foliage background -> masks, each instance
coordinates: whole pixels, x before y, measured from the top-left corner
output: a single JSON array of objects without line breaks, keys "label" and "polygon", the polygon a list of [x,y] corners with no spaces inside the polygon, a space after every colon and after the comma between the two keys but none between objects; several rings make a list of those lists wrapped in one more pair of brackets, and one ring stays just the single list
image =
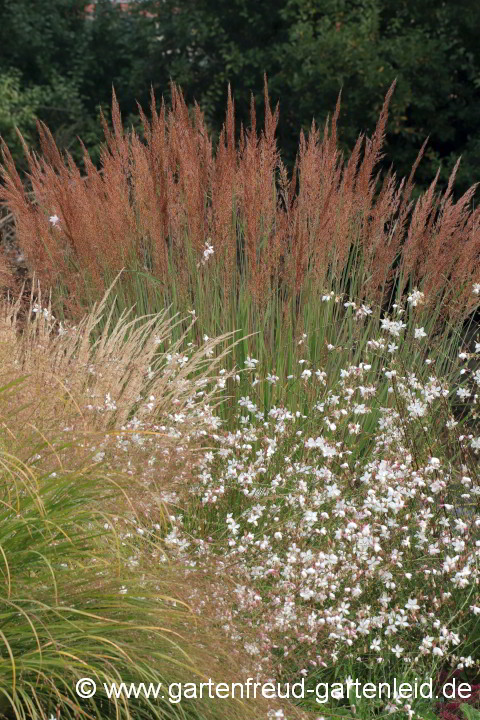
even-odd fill
[{"label": "foliage background", "polygon": [[113,83],[126,124],[138,123],[136,100],[147,110],[151,85],[160,105],[162,94],[170,102],[170,79],[181,85],[190,107],[198,101],[215,141],[224,120],[227,86],[230,81],[239,119],[248,125],[250,93],[254,92],[259,118],[263,111],[263,73],[267,72],[271,102],[280,102],[278,145],[287,168],[293,168],[300,129],[309,130],[313,117],[319,126],[333,110],[341,87],[340,143],[347,156],[360,132],[372,133],[386,91],[396,76],[398,80],[390,111],[384,166],[392,164],[398,176],[407,175],[426,136],[430,135],[429,147],[416,175],[416,192],[426,189],[441,163],[440,188],[444,188],[457,157],[463,155],[454,193],[456,198],[479,179],[480,143],[480,49],[477,40],[480,23],[480,6],[472,0],[439,3],[435,0],[263,0],[231,0],[226,4],[210,0],[132,0],[130,13],[108,0],[97,1],[94,20],[85,20],[84,0],[52,0],[48,5],[21,0],[0,0],[0,131],[21,167],[25,167],[15,129],[17,125],[30,143],[36,144],[35,120],[39,118],[49,126],[59,144],[81,161],[80,135],[97,163],[103,136],[98,112],[101,106],[108,117]]}]

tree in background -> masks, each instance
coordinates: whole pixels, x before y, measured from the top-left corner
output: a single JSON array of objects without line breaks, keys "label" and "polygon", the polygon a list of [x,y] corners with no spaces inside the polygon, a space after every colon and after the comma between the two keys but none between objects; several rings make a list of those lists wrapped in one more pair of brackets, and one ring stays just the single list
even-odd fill
[{"label": "tree in background", "polygon": [[[0,55],[3,83],[3,96],[9,95],[12,115],[7,108],[0,121],[0,133],[8,138],[12,136],[12,127],[16,123],[29,140],[34,139],[35,117],[47,121],[55,132],[73,131],[84,114],[83,103],[78,90],[78,82],[81,71],[80,58],[84,48],[84,21],[82,0],[53,0],[47,6],[42,3],[31,3],[24,0],[0,0]],[[26,109],[19,115],[18,109],[22,104]],[[18,147],[15,137],[13,151]]]},{"label": "tree in background", "polygon": [[10,68],[0,72],[0,133],[16,158],[21,155],[21,144],[15,130],[17,126],[27,142],[33,144],[35,135],[35,122],[36,112],[41,102],[41,93],[39,88],[35,87],[26,91],[22,91],[20,71],[14,68]]},{"label": "tree in background", "polygon": [[[101,106],[108,117],[114,85],[127,121],[137,121],[136,99],[147,105],[153,74],[148,64],[146,33],[152,35],[155,30],[152,22],[141,16],[123,12],[108,0],[98,0],[93,22],[86,19],[85,0],[51,0],[47,5],[26,0],[0,0],[0,105],[0,133],[11,148],[19,167],[26,169],[20,144],[14,131],[16,124],[29,143],[38,148],[35,123],[37,118],[48,124],[60,148],[69,150],[77,161],[83,161],[78,135],[86,143],[94,161],[98,162],[103,135],[99,114]],[[168,85],[168,76],[165,72],[162,85]]]}]

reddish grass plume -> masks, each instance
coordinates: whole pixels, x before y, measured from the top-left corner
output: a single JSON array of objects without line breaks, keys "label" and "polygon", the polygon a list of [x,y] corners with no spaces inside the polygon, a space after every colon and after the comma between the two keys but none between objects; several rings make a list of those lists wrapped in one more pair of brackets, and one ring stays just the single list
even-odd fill
[{"label": "reddish grass plume", "polygon": [[[31,199],[3,139],[0,202],[12,211],[16,222],[17,241],[29,265],[46,289],[62,283],[65,302],[73,314],[81,312],[86,297],[98,301],[111,279],[123,268],[146,268],[167,290],[169,285],[169,251],[180,291],[188,293],[189,273],[185,257],[186,237],[199,260],[208,240],[215,248],[210,262],[222,278],[225,302],[230,299],[233,274],[242,272],[252,299],[260,308],[281,285],[287,298],[298,296],[310,274],[320,292],[328,273],[338,282],[354,249],[360,252],[364,264],[357,282],[359,301],[381,304],[398,280],[399,291],[423,285],[427,305],[440,306],[448,320],[466,319],[478,303],[470,288],[478,280],[480,257],[479,209],[469,208],[476,184],[454,203],[451,191],[460,161],[454,167],[445,193],[436,193],[439,174],[416,202],[411,199],[414,175],[427,144],[422,146],[408,179],[398,182],[390,170],[380,186],[376,167],[382,155],[389,105],[396,83],[388,90],[374,134],[370,139],[360,135],[347,164],[337,149],[337,126],[340,110],[340,95],[330,124],[327,117],[322,138],[313,120],[308,139],[302,131],[293,175],[290,180],[277,149],[275,135],[279,110],[270,110],[267,81],[265,76],[265,125],[258,137],[253,95],[250,130],[241,129],[239,147],[235,142],[234,104],[229,86],[226,119],[215,155],[199,106],[190,113],[180,90],[172,83],[172,109],[167,111],[163,100],[158,114],[152,90],[150,122],[139,105],[145,142],[134,131],[129,135],[124,132],[118,103],[113,90],[111,132],[102,114],[106,142],[99,171],[93,164],[83,143],[85,178],[68,152],[63,157],[46,125],[38,123],[42,156],[35,155],[22,139],[35,200]],[[244,271],[235,263],[240,245],[244,255]]]}]

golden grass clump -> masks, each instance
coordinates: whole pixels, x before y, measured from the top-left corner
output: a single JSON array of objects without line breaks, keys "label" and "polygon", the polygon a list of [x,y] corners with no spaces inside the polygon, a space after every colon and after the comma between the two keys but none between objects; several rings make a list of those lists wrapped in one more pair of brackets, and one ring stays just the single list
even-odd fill
[{"label": "golden grass clump", "polygon": [[[6,383],[23,376],[28,381],[17,389],[14,406],[19,426],[30,433],[33,425],[39,437],[51,426],[61,426],[66,442],[81,442],[83,456],[94,451],[107,463],[118,466],[118,447],[130,437],[142,435],[147,440],[131,445],[127,456],[123,453],[120,467],[137,476],[138,485],[148,497],[137,494],[137,508],[148,503],[165,491],[179,463],[184,475],[201,443],[217,425],[213,412],[220,387],[224,386],[233,373],[215,376],[214,372],[229,350],[209,360],[213,347],[231,337],[231,332],[208,342],[191,357],[179,352],[186,333],[177,342],[171,342],[172,322],[165,318],[166,312],[147,318],[130,319],[127,313],[122,314],[116,323],[112,323],[113,302],[108,319],[102,317],[113,286],[108,289],[100,303],[75,326],[65,327],[52,316],[51,302],[44,305],[38,285],[36,300],[32,296],[23,331],[19,330],[20,301],[4,301],[0,318],[0,342],[1,380]],[[161,440],[162,470],[147,463],[150,446]],[[146,467],[156,480],[146,481],[141,467]],[[161,343],[167,343],[169,352],[165,355],[157,352]],[[94,334],[102,318],[104,323],[103,332]]]}]

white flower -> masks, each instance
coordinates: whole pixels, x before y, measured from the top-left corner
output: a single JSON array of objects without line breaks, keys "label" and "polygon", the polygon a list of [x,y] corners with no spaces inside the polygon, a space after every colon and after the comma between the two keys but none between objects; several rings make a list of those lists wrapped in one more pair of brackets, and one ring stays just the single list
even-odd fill
[{"label": "white flower", "polygon": [[200,263],[197,263],[197,268],[201,265],[199,264],[205,265],[206,261],[208,260],[209,256],[213,254],[214,252],[213,246],[208,243],[206,240],[205,244],[206,248],[203,253],[203,258]]},{"label": "white flower", "polygon": [[53,227],[57,226],[60,221],[60,218],[55,214],[49,217],[50,224],[51,223]]},{"label": "white flower", "polygon": [[115,400],[112,400],[110,393],[106,393],[105,398],[105,409],[111,411],[113,411],[117,409],[116,403]]},{"label": "white flower", "polygon": [[318,513],[310,510],[306,510],[304,514],[304,519],[306,523],[311,524],[316,523],[318,519]]},{"label": "white flower", "polygon": [[415,289],[414,289],[413,293],[407,299],[407,300],[412,306],[416,307],[418,303],[419,304],[422,304],[424,301],[424,293]]},{"label": "white flower", "polygon": [[43,308],[36,303],[33,306],[32,312],[36,314],[43,314],[43,316],[46,320],[50,319],[54,320],[53,316],[51,314],[48,309],[49,308]]},{"label": "white flower", "polygon": [[406,323],[402,323],[401,321],[391,321],[385,318],[381,320],[381,325],[382,329],[386,330],[395,336],[399,336],[401,330],[406,327]]},{"label": "white flower", "polygon": [[366,305],[362,304],[362,307],[356,311],[356,316],[359,317],[364,317],[367,315],[372,314],[372,311],[369,306],[364,306]]},{"label": "white flower", "polygon": [[415,611],[420,609],[420,607],[416,599],[414,598],[410,598],[405,606],[406,610],[413,610]]},{"label": "white flower", "polygon": [[480,437],[478,437],[471,440],[470,445],[472,448],[476,450],[480,448]]},{"label": "white flower", "polygon": [[424,649],[429,650],[432,648],[434,638],[430,636],[425,636],[427,637],[424,637],[420,646],[419,645],[420,649]]},{"label": "white flower", "polygon": [[425,416],[427,408],[426,404],[420,402],[417,400],[407,406],[407,410],[408,410],[410,415],[414,417],[421,417]]},{"label": "white flower", "polygon": [[454,556],[453,558],[447,555],[445,558],[443,566],[443,573],[450,572],[454,569],[459,557],[458,555]]},{"label": "white flower", "polygon": [[404,649],[397,644],[396,646],[392,648],[392,652],[396,655],[397,658],[400,658],[404,650]]},{"label": "white flower", "polygon": [[269,373],[268,372],[266,380],[272,384],[275,384],[279,379],[279,377],[275,375],[272,375]]},{"label": "white flower", "polygon": [[227,516],[226,522],[230,530],[233,535],[237,535],[240,528],[240,525],[234,520],[232,516],[234,514],[230,513]]}]

